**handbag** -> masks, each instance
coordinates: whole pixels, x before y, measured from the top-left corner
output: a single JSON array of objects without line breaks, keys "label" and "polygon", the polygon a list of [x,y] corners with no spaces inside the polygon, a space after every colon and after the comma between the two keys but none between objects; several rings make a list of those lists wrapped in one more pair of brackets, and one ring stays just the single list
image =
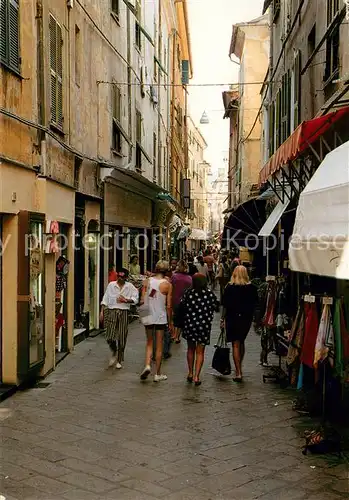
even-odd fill
[{"label": "handbag", "polygon": [[215,350],[212,361],[212,368],[218,372],[223,375],[231,375],[230,349],[227,344],[226,339],[226,333],[224,328],[222,328],[221,333],[215,346]]},{"label": "handbag", "polygon": [[185,325],[186,310],[186,306],[184,301],[182,297],[182,299],[176,309],[173,320],[173,323],[176,328],[183,329]]},{"label": "handbag", "polygon": [[145,297],[144,303],[138,307],[138,312],[140,319],[141,323],[145,326],[149,326],[153,324],[153,318],[150,312],[149,303],[149,299],[148,292]]}]

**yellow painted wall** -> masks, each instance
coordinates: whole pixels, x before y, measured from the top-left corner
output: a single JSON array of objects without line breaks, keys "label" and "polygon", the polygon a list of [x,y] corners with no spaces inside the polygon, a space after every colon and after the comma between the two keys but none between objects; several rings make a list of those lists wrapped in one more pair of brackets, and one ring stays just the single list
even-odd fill
[{"label": "yellow painted wall", "polygon": [[18,241],[18,220],[16,216],[7,215],[3,219],[3,240],[7,246],[4,250],[2,260],[2,285],[3,289],[2,300],[2,382],[9,384],[17,384],[17,292],[18,270],[18,259],[17,255]]}]

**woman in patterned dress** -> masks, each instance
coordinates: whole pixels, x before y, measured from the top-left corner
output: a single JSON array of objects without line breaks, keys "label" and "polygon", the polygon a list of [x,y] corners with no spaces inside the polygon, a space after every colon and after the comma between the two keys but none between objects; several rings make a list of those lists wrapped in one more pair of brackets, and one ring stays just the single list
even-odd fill
[{"label": "woman in patterned dress", "polygon": [[[183,318],[183,328],[182,333],[188,344],[187,356],[188,370],[187,382],[191,383],[194,381],[196,386],[201,385],[200,374],[204,360],[205,347],[210,344],[210,338],[212,323],[215,311],[219,312],[219,302],[216,296],[208,287],[208,281],[206,276],[198,273],[193,276],[193,285],[191,289],[187,290],[181,301],[181,307]],[[195,374],[194,371],[194,362],[195,364]]]}]

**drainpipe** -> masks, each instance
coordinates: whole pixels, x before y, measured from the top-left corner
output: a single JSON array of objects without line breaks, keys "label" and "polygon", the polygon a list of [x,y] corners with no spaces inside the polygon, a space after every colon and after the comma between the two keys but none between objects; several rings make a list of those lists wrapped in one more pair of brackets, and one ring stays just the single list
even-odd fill
[{"label": "drainpipe", "polygon": [[[45,126],[46,121],[45,94],[45,79],[44,70],[45,66],[44,43],[43,14],[43,7],[42,0],[37,0],[36,7],[36,18],[37,40],[37,103],[38,121],[40,125]],[[45,133],[42,129],[37,131],[38,152],[41,156],[41,173],[45,175],[46,173],[45,162]]]}]

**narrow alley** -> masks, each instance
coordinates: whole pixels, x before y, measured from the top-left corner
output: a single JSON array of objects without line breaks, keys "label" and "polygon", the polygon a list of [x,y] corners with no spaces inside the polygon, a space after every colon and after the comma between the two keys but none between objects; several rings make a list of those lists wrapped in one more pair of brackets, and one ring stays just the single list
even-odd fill
[{"label": "narrow alley", "polygon": [[[304,440],[301,434],[312,424],[292,411],[292,393],[261,382],[261,369],[258,365],[260,339],[252,332],[248,339],[244,384],[234,384],[230,377],[224,380],[215,376],[210,366],[213,345],[208,349],[202,386],[197,388],[186,384],[185,344],[172,346],[173,357],[164,363],[168,381],[156,385],[150,380],[145,383],[139,382],[139,374],[142,368],[144,343],[143,329],[138,322],[131,326],[124,369],[108,371],[108,348],[102,336],[87,340],[79,345],[38,388],[18,393],[0,406],[1,432],[0,498],[8,500],[95,500],[99,499],[146,500],[162,498],[167,500],[296,499],[334,500],[348,497],[348,466],[336,458],[303,456],[301,450]],[[218,316],[212,334],[213,342],[218,337]]]}]

